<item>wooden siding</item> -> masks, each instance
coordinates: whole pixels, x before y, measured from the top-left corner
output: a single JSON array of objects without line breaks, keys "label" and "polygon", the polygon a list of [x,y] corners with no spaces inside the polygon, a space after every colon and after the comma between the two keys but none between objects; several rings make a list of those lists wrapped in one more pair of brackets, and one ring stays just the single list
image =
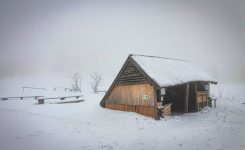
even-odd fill
[{"label": "wooden siding", "polygon": [[203,108],[207,106],[208,100],[208,92],[206,91],[202,91],[200,92],[201,91],[197,92],[197,109],[200,110],[198,109]]},{"label": "wooden siding", "polygon": [[148,82],[145,76],[135,67],[133,63],[129,61],[125,68],[119,77],[118,81],[117,79],[117,84],[130,84],[135,83],[133,84],[138,83],[146,83]]},{"label": "wooden siding", "polygon": [[110,109],[124,111],[134,112],[147,116],[151,117],[155,117],[155,110],[153,106],[140,106],[132,105],[122,104],[110,103],[106,102],[105,105],[105,107]]},{"label": "wooden siding", "polygon": [[[134,84],[130,85],[116,85],[112,90],[108,97],[107,96],[106,102],[111,103],[123,104],[132,105],[150,106],[154,106],[154,102],[155,96],[154,91],[154,87],[149,84]],[[147,98],[149,99],[144,99],[143,97],[144,95],[149,97]]]},{"label": "wooden siding", "polygon": [[167,105],[163,106],[164,107],[163,112],[163,116],[167,116],[171,115],[171,105],[173,104],[165,104]]}]

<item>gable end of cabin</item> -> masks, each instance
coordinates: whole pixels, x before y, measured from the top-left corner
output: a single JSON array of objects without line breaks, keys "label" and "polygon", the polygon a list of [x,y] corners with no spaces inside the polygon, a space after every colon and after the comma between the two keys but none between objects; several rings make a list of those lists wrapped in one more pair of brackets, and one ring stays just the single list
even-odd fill
[{"label": "gable end of cabin", "polygon": [[125,63],[121,70],[117,76],[111,87],[108,91],[103,99],[104,107],[107,108],[115,110],[127,111],[134,112],[147,116],[151,117],[156,118],[156,100],[157,98],[156,93],[156,89],[150,78],[149,78],[129,56],[129,57]]}]

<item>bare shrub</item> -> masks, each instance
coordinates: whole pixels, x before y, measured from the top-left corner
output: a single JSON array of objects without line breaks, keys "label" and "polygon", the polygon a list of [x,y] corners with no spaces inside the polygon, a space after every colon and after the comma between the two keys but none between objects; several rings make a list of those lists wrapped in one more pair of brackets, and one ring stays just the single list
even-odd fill
[{"label": "bare shrub", "polygon": [[71,80],[70,81],[73,91],[77,91],[81,92],[81,76],[77,71],[76,73],[72,73],[70,74],[70,78]]},{"label": "bare shrub", "polygon": [[90,75],[92,79],[91,87],[93,91],[93,93],[98,93],[98,88],[100,85],[102,81],[102,74],[100,73],[92,73],[94,74],[90,74]]}]

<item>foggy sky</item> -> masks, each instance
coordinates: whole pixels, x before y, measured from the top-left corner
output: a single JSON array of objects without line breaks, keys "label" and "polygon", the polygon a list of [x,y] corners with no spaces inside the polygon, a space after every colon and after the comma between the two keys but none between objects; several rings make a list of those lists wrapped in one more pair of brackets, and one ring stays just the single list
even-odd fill
[{"label": "foggy sky", "polygon": [[77,71],[82,73],[101,72],[107,76],[117,73],[127,57],[129,53],[163,56],[189,60],[195,65],[209,73],[219,81],[224,82],[241,82],[245,83],[245,62],[244,58],[245,54],[245,3],[241,1],[201,1],[197,0],[193,1],[105,1],[63,1],[59,0],[55,1],[19,0],[14,1],[2,0],[0,6],[0,79],[17,75],[30,75],[46,73],[64,73]]}]

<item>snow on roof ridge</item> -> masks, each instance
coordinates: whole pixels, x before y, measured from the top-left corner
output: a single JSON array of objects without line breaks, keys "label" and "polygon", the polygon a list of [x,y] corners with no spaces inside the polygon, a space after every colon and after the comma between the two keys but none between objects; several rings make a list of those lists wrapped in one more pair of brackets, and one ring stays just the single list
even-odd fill
[{"label": "snow on roof ridge", "polygon": [[146,57],[159,58],[166,59],[175,60],[179,61],[190,62],[189,60],[185,60],[181,59],[172,58],[157,56],[148,55],[134,54],[129,54],[129,56],[139,56]]}]

